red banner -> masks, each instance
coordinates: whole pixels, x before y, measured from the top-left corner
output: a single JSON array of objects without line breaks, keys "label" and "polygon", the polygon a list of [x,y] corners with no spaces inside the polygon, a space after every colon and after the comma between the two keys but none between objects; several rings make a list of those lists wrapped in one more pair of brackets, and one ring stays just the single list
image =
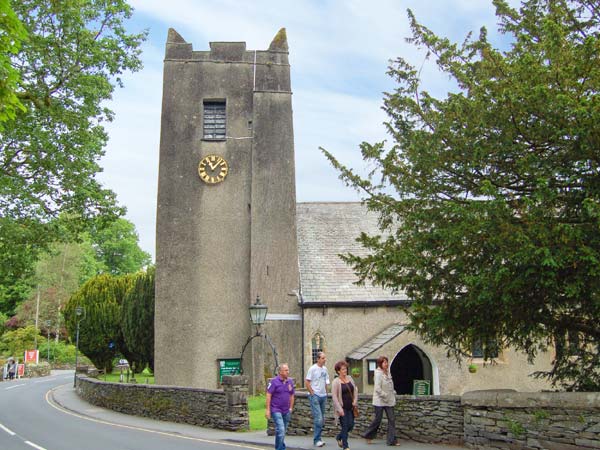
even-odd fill
[{"label": "red banner", "polygon": [[26,350],[25,353],[24,362],[27,363],[32,363],[36,364],[38,363],[39,355],[39,351],[37,350]]}]

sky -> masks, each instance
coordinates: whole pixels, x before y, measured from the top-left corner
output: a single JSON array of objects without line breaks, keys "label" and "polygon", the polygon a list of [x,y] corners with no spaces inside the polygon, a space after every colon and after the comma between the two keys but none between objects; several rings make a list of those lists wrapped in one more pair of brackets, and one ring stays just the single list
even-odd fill
[{"label": "sky", "polygon": [[[477,35],[481,26],[487,27],[491,41],[503,42],[497,34],[495,10],[490,0],[171,0],[129,0],[136,11],[126,26],[132,33],[147,29],[149,33],[142,52],[143,70],[123,76],[124,87],[116,89],[109,106],[116,114],[114,121],[106,126],[110,139],[100,163],[104,170],[98,177],[103,184],[117,193],[118,202],[127,208],[126,217],[135,224],[140,238],[140,246],[154,257],[163,60],[168,28],[174,28],[196,50],[209,50],[210,41],[245,41],[249,50],[266,50],[280,28],[287,29],[293,97],[297,202],[356,201],[361,199],[354,190],[344,185],[318,147],[325,147],[342,163],[363,173],[369,169],[361,158],[359,144],[364,141],[372,143],[388,139],[384,125],[387,115],[381,110],[383,93],[394,91],[394,82],[386,73],[390,61],[400,56],[422,69],[423,88],[441,97],[452,87],[446,75],[439,73],[434,62],[425,60],[425,53],[404,40],[411,36],[406,9],[411,9],[419,22],[436,33],[460,44],[470,31]],[[510,0],[514,7],[519,0]]]}]

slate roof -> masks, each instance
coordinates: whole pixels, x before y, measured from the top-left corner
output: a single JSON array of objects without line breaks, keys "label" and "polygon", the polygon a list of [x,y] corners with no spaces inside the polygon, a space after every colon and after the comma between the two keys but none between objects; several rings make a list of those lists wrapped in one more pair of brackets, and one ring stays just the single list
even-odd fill
[{"label": "slate roof", "polygon": [[350,252],[359,255],[365,255],[366,251],[356,240],[362,231],[371,234],[380,234],[376,214],[368,211],[366,207],[360,203],[297,203],[297,231],[301,288],[304,305],[309,307],[311,303],[330,302],[358,303],[382,301],[407,300],[404,294],[394,295],[389,291],[369,284],[358,286],[354,283],[358,280],[351,267],[341,260],[338,255]]},{"label": "slate roof", "polygon": [[361,360],[374,352],[388,342],[393,339],[404,331],[405,326],[401,324],[393,324],[348,354],[347,357],[356,360]]}]

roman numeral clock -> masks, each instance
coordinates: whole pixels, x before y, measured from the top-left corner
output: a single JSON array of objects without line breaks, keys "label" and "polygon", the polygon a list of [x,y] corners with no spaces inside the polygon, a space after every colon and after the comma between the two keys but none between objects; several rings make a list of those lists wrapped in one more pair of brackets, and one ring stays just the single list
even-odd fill
[{"label": "roman numeral clock", "polygon": [[198,168],[198,173],[203,182],[210,184],[216,184],[222,182],[228,174],[228,163],[224,158],[217,155],[206,155],[200,162]]}]

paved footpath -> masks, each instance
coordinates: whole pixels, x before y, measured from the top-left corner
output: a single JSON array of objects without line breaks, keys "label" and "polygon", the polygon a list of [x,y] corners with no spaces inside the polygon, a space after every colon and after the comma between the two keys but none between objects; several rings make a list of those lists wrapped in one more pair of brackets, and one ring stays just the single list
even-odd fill
[{"label": "paved footpath", "polygon": [[[140,428],[153,431],[183,435],[200,439],[219,440],[269,448],[274,448],[274,437],[266,435],[266,431],[231,432],[156,420],[123,414],[107,409],[95,406],[82,400],[75,392],[71,383],[57,387],[51,391],[50,399],[56,404],[69,412],[89,419],[123,426]],[[401,447],[387,447],[384,440],[375,440],[369,446],[364,439],[350,437],[349,445],[352,450],[381,450],[395,448],[407,450],[464,450],[464,447],[415,443],[411,441],[401,441]],[[286,445],[289,450],[303,450],[314,449],[311,436],[286,436]],[[324,449],[337,450],[338,446],[333,438],[324,438],[325,445]]]}]

